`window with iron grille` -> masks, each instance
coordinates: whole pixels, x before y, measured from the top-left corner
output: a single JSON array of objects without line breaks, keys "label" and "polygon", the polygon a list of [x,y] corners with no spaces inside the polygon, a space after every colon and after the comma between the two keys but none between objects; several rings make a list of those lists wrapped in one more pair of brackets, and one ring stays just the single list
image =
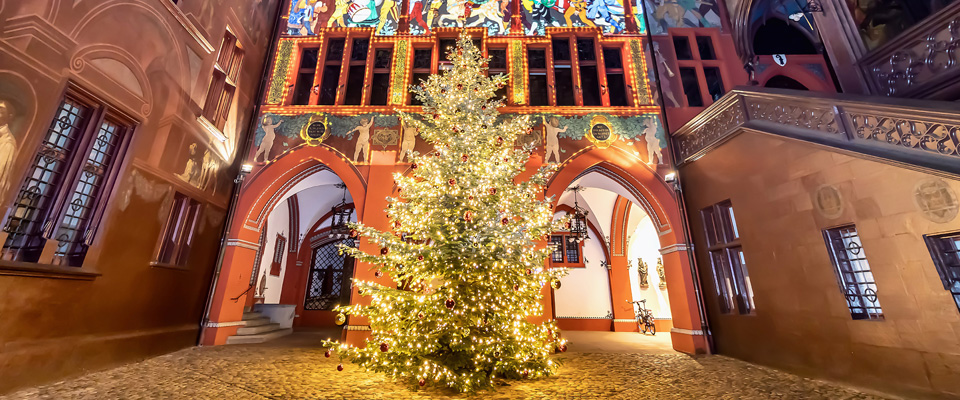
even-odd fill
[{"label": "window with iron grille", "polygon": [[244,53],[242,47],[230,31],[226,32],[222,41],[203,110],[203,116],[218,129],[223,130],[236,90],[241,65]]},{"label": "window with iron grille", "polygon": [[157,258],[157,263],[168,265],[185,265],[189,251],[194,236],[194,232],[200,212],[201,204],[197,201],[183,194],[175,192],[173,204],[162,234],[160,248]]},{"label": "window with iron grille", "polygon": [[3,229],[9,235],[2,248],[2,259],[29,262],[38,262],[49,239],[56,240],[56,246],[51,262],[55,264],[80,267],[94,236],[106,203],[106,198],[115,182],[133,125],[104,104],[75,92],[71,88],[64,97],[14,200],[11,213]]},{"label": "window with iron grille", "polygon": [[865,319],[882,320],[883,314],[877,292],[877,286],[868,262],[857,231],[854,225],[849,225],[826,230],[823,234],[839,284],[841,292],[845,297],[852,318],[856,320]]},{"label": "window with iron grille", "polygon": [[960,232],[954,232],[949,234],[926,236],[924,237],[945,290],[950,292],[959,310],[960,310]]},{"label": "window with iron grille", "polygon": [[722,313],[732,313],[735,309],[741,314],[749,314],[755,311],[754,295],[745,259],[740,242],[739,231],[737,227],[731,201],[727,200],[701,210],[707,242],[707,249],[713,275],[713,281],[719,306]]},{"label": "window with iron grille", "polygon": [[575,236],[564,234],[551,235],[551,244],[555,246],[551,256],[551,261],[555,264],[583,264],[581,256],[582,249],[582,245]]},{"label": "window with iron grille", "polygon": [[332,310],[337,304],[345,304],[349,303],[350,287],[350,280],[352,276],[354,260],[339,253],[337,245],[355,246],[354,240],[348,238],[323,244],[312,249],[311,263],[304,303],[304,310]]}]

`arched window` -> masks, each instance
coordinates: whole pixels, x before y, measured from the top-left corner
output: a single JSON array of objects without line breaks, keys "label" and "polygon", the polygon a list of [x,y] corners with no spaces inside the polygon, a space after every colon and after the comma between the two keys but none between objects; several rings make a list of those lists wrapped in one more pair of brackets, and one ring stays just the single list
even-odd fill
[{"label": "arched window", "polygon": [[799,90],[809,90],[806,86],[796,80],[786,76],[782,75],[776,75],[769,79],[764,85],[764,87],[773,88],[777,88]]},{"label": "arched window", "polygon": [[307,290],[304,303],[304,310],[332,310],[335,305],[349,303],[350,281],[353,271],[353,258],[339,254],[338,245],[343,244],[349,246],[354,246],[354,240],[348,238],[327,243],[313,248]]},{"label": "arched window", "polygon": [[816,47],[807,35],[799,29],[778,18],[770,18],[758,27],[754,35],[753,44],[754,54],[759,55],[788,54],[819,54]]}]

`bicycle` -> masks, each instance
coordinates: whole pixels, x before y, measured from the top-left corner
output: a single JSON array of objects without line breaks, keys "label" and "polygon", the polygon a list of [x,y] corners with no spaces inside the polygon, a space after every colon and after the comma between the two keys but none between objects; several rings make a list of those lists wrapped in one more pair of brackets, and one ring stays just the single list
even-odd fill
[{"label": "bicycle", "polygon": [[638,330],[641,334],[645,334],[650,331],[651,335],[656,335],[656,328],[654,322],[654,318],[651,310],[645,308],[646,299],[630,302],[632,301],[627,300],[628,303],[637,304],[639,308],[636,314]]}]

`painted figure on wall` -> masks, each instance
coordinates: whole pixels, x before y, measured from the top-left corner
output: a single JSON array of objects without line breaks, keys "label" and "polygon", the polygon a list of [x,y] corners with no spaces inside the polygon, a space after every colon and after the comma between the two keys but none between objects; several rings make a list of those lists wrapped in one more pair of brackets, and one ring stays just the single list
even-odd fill
[{"label": "painted figure on wall", "polygon": [[656,55],[657,62],[660,68],[659,73],[659,81],[661,90],[669,103],[667,106],[680,107],[681,105],[675,96],[671,82],[675,74],[668,65],[666,60],[660,51],[659,42],[653,42],[654,51]]},{"label": "painted figure on wall", "polygon": [[721,23],[718,7],[716,0],[645,0],[651,32],[659,35],[666,34],[668,28],[695,28],[704,27],[708,28],[719,27]]},{"label": "painted figure on wall", "polygon": [[482,26],[488,23],[492,23],[498,28],[498,32],[506,32],[506,27],[502,10],[503,8],[501,4],[506,4],[493,0],[489,0],[472,9],[471,17],[478,17],[474,22],[467,24],[472,27]]},{"label": "painted figure on wall", "polygon": [[587,16],[587,7],[588,5],[586,0],[573,0],[567,9],[564,14],[567,26],[575,26],[570,17],[577,16],[581,22],[590,27],[597,27]]},{"label": "painted figure on wall", "polygon": [[400,149],[399,153],[400,157],[399,162],[403,162],[408,155],[412,152],[415,146],[416,142],[416,137],[418,133],[418,129],[414,126],[410,125],[410,126],[402,126],[402,140],[400,145]]},{"label": "painted figure on wall", "polygon": [[308,0],[294,0],[293,5],[290,11],[287,24],[288,34],[293,35],[314,35],[313,27],[314,11],[314,7],[315,3],[308,3]]},{"label": "painted figure on wall", "polygon": [[358,136],[354,158],[354,162],[359,162],[359,157],[362,153],[365,161],[369,163],[370,137],[370,130],[374,122],[373,117],[368,117],[366,118],[361,118],[360,123],[358,126],[351,130],[351,132],[357,132]]},{"label": "painted figure on wall", "polygon": [[380,10],[380,14],[379,23],[377,26],[376,32],[382,32],[385,25],[388,21],[392,21],[396,22],[399,21],[399,17],[396,2],[395,0],[383,0]]},{"label": "painted figure on wall", "polygon": [[17,143],[10,127],[13,119],[15,110],[13,108],[12,102],[0,99],[0,194],[5,193],[9,185],[11,172],[17,151]]},{"label": "painted figure on wall", "polygon": [[199,178],[200,170],[200,166],[195,158],[198,146],[196,143],[192,143],[189,147],[189,152],[190,154],[185,165],[183,172],[177,175],[179,177],[183,180],[194,185],[195,180]]},{"label": "painted figure on wall", "polygon": [[263,161],[265,162],[270,160],[270,156],[273,145],[276,138],[276,134],[275,130],[283,121],[279,120],[275,123],[273,122],[273,118],[268,115],[263,118],[261,126],[265,133],[263,138],[253,159],[255,163],[262,153],[263,155]]},{"label": "painted figure on wall", "polygon": [[560,123],[558,117],[552,116],[548,121],[545,116],[541,118],[546,131],[545,146],[545,155],[544,162],[549,162],[551,158],[551,155],[555,156],[556,162],[560,163],[559,142],[559,134],[567,131],[568,126],[560,127]]},{"label": "painted figure on wall", "polygon": [[[663,164],[664,162],[661,150],[661,142],[657,135],[658,131],[657,126],[657,121],[653,118],[645,120],[643,133],[646,139],[648,156],[647,163],[650,165]],[[654,156],[656,156],[656,164],[654,161]]]},{"label": "painted figure on wall", "polygon": [[351,4],[349,0],[335,0],[335,5],[333,13],[329,20],[328,19],[327,27],[346,27],[347,25],[344,18],[347,14]]},{"label": "painted figure on wall", "polygon": [[527,31],[527,35],[544,35],[546,26],[560,26],[551,15],[550,10],[556,4],[556,0],[522,0],[523,6],[529,17],[528,23],[529,27]]},{"label": "painted figure on wall", "polygon": [[613,33],[620,33],[623,29],[623,25],[621,21],[624,13],[622,4],[617,0],[594,0],[587,6],[587,18],[596,21],[602,21],[613,28]]},{"label": "painted figure on wall", "polygon": [[209,150],[205,150],[202,157],[198,157],[198,145],[194,143],[189,146],[190,157],[188,158],[182,173],[175,175],[184,181],[201,190],[206,190],[213,177],[213,176],[219,168],[219,163],[215,160],[213,155]]}]

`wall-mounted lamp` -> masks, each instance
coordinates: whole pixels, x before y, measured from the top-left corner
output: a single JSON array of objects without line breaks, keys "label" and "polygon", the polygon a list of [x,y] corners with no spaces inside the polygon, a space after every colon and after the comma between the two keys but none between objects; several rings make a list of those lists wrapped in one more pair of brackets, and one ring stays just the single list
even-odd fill
[{"label": "wall-mounted lamp", "polygon": [[676,182],[677,178],[677,176],[676,172],[670,172],[663,176],[665,177],[664,178],[665,182],[670,183]]},{"label": "wall-mounted lamp", "polygon": [[246,174],[252,172],[253,166],[253,164],[249,163],[245,163],[241,165],[241,167],[240,172]]}]

